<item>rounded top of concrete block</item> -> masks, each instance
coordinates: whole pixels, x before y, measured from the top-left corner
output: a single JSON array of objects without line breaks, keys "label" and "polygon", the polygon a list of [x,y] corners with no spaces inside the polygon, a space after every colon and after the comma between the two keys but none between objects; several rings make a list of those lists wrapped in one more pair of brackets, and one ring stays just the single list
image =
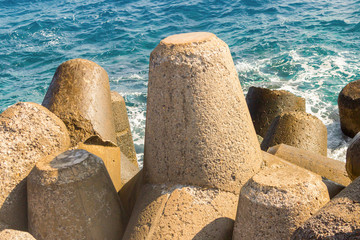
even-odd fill
[{"label": "rounded top of concrete block", "polygon": [[[287,164],[274,168],[267,168],[261,171],[252,178],[242,190],[243,194],[254,196],[257,202],[265,204],[280,204],[287,207],[302,201],[305,205],[310,198],[316,198],[321,202],[325,203],[330,199],[325,185],[322,181],[321,176],[314,174],[309,171],[293,165]],[[282,199],[281,204],[278,200]]]},{"label": "rounded top of concrete block", "polygon": [[[281,167],[276,169],[272,168],[265,169],[263,170],[253,177],[254,182],[263,186],[269,186],[279,188],[289,187],[293,186],[295,187],[301,184],[309,179],[316,178],[321,180],[320,176],[315,175],[310,172],[297,167],[292,166],[288,164],[285,164]],[[286,168],[286,171],[283,169]]]},{"label": "rounded top of concrete block", "polygon": [[94,175],[99,171],[106,171],[103,161],[98,157],[96,155],[92,154],[85,150],[79,149],[75,149],[73,150],[69,150],[58,155],[56,157],[52,156],[47,157],[37,163],[33,170],[29,176],[29,181],[34,181],[41,185],[64,184],[81,181],[90,177]]},{"label": "rounded top of concrete block", "polygon": [[58,169],[70,167],[77,164],[82,162],[86,159],[88,158],[90,153],[85,150],[80,150],[70,150],[63,153],[62,153],[54,158],[50,163],[50,167]]},{"label": "rounded top of concrete block", "polygon": [[84,59],[72,59],[61,64],[56,71],[42,103],[43,106],[47,108],[61,119],[66,125],[69,131],[72,146],[76,146],[80,142],[82,142],[92,135],[98,134],[105,140],[116,141],[111,103],[110,90],[110,86],[107,72],[100,66],[94,62]]},{"label": "rounded top of concrete block", "polygon": [[167,45],[178,45],[194,43],[199,43],[210,40],[213,38],[216,38],[216,35],[212,33],[206,32],[192,32],[190,33],[185,33],[172,35],[163,39],[160,43]]},{"label": "rounded top of concrete block", "polygon": [[349,83],[344,87],[340,93],[339,97],[343,97],[348,99],[349,100],[360,100],[360,80],[356,80]]}]

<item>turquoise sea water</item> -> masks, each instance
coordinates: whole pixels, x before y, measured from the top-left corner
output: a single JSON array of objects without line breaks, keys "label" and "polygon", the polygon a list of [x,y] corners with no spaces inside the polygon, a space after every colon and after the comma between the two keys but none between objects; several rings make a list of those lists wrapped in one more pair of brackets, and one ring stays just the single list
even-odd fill
[{"label": "turquoise sea water", "polygon": [[139,160],[142,156],[145,120],[148,61],[150,53],[163,38],[172,34],[195,31],[208,31],[214,33],[229,45],[244,91],[253,85],[287,90],[306,98],[308,112],[317,116],[326,124],[328,131],[329,156],[344,161],[345,151],[349,140],[341,134],[337,106],[337,96],[346,83],[360,78],[360,1],[350,0],[319,1],[301,0],[254,0],[232,1],[219,0],[199,1],[101,0],[31,0],[0,0],[0,111],[19,101],[30,101],[41,103],[57,66],[67,60],[74,58],[84,58],[94,61],[107,70],[112,90],[118,91],[125,97]]}]

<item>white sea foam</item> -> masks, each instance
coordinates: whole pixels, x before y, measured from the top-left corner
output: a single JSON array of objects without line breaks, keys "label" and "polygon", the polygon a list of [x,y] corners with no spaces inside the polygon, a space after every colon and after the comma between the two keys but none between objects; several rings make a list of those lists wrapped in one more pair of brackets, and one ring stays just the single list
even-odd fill
[{"label": "white sea foam", "polygon": [[143,162],[144,137],[145,133],[145,123],[146,117],[145,113],[146,107],[146,103],[144,102],[136,101],[136,97],[139,96],[144,95],[146,94],[141,92],[129,93],[119,93],[126,99],[131,99],[130,102],[131,100],[133,106],[127,106],[127,110],[133,139],[135,147],[137,151],[137,159],[140,167],[142,168]]},{"label": "white sea foam", "polygon": [[131,74],[129,75],[121,76],[114,79],[111,79],[111,81],[116,83],[119,82],[123,81],[124,80],[146,80],[146,77],[148,77],[144,74]]},{"label": "white sea foam", "polygon": [[268,73],[264,73],[261,69],[271,64],[271,59],[264,59],[252,62],[241,61],[237,62],[236,67],[240,76],[246,77],[249,72],[267,80],[267,81],[252,82],[252,81],[241,83],[245,86],[244,93],[251,86],[266,87],[286,90],[306,99],[306,111],[318,117],[326,125],[328,132],[328,156],[344,162],[346,155],[346,150],[351,139],[343,135],[340,126],[338,111],[338,107],[333,101],[329,101],[326,95],[331,94],[336,97],[344,86],[355,77],[355,73],[359,71],[359,67],[356,61],[350,62],[346,56],[347,52],[338,53],[337,55],[329,55],[321,58],[320,64],[313,64],[311,57],[301,57],[295,49],[287,53],[292,59],[290,64],[300,64],[301,68],[291,80],[282,79],[275,74]]}]

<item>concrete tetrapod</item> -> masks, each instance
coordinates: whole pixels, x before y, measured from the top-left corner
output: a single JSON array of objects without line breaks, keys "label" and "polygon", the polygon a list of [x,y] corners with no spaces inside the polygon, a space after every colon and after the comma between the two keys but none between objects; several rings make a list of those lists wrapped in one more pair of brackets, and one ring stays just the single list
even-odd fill
[{"label": "concrete tetrapod", "polygon": [[354,239],[359,239],[360,233],[360,218],[358,214],[360,211],[360,178],[357,178],[347,187],[337,195],[333,199],[310,218],[300,227],[295,231],[291,239],[293,240],[312,239],[342,239],[347,240]]},{"label": "concrete tetrapod", "polygon": [[150,183],[169,183],[200,186],[225,190],[238,193],[241,187],[260,167],[262,159],[258,141],[228,46],[213,34],[200,32],[174,35],[163,39],[150,55],[149,77],[146,122],[144,159],[145,179]]},{"label": "concrete tetrapod", "polygon": [[346,135],[350,137],[354,137],[360,130],[360,80],[356,80],[347,84],[340,93],[338,97],[338,102],[340,121],[342,132]]},{"label": "concrete tetrapod", "polygon": [[250,87],[246,97],[247,104],[250,112],[255,129],[257,134],[263,137],[265,137],[267,131],[274,118],[284,112],[298,111],[305,112],[305,99],[297,96],[287,91],[283,90],[271,90],[266,88],[254,87]]},{"label": "concrete tetrapod", "polygon": [[259,170],[262,163],[262,155],[241,88],[228,46],[212,33],[189,33],[170,36],[161,41],[151,54],[150,60],[144,162],[144,182],[123,239],[224,239],[231,238],[239,191],[242,185]]},{"label": "concrete tetrapod", "polygon": [[350,185],[351,181],[346,171],[344,163],[340,161],[322,156],[323,155],[318,154],[302,149],[294,147],[284,144],[280,144],[273,147],[269,148],[268,152],[287,161],[300,167],[304,168],[328,179],[335,182],[345,186]]},{"label": "concrete tetrapod", "polygon": [[311,152],[318,153],[322,155],[327,156],[327,130],[325,125],[316,117],[310,114],[303,112],[287,112],[281,114],[273,120],[273,121],[267,132],[261,145],[261,149],[265,151],[270,147],[283,143],[288,145],[307,150]]},{"label": "concrete tetrapod", "polygon": [[98,135],[104,140],[116,143],[115,130],[111,103],[110,88],[107,72],[102,67],[91,61],[83,59],[74,59],[62,63],[57,69],[43,101],[42,105],[47,108],[61,119],[63,120],[69,131],[73,147],[79,143],[94,135]]},{"label": "concrete tetrapod", "polygon": [[128,117],[124,98],[117,92],[112,91],[111,96],[112,106],[114,118],[115,128],[117,143],[121,150],[134,165],[138,166],[137,160],[136,153],[131,132],[131,130]]},{"label": "concrete tetrapod", "polygon": [[274,239],[290,239],[292,233],[306,220],[319,209],[329,201],[329,197],[327,189],[320,176],[314,174],[306,170],[276,159],[268,167],[261,171],[249,180],[241,189],[233,235],[233,240]]},{"label": "concrete tetrapod", "polygon": [[0,232],[0,240],[36,240],[30,233],[16,230],[10,229],[5,229],[1,231]]},{"label": "concrete tetrapod", "polygon": [[28,178],[28,201],[29,223],[29,231],[37,240],[54,239],[64,240],[73,239],[121,239],[124,231],[122,211],[123,213],[122,205],[102,160],[98,157],[84,150],[69,150],[53,158],[49,157],[37,163]]},{"label": "concrete tetrapod", "polygon": [[[36,162],[48,155],[67,150],[70,145],[70,140],[68,132],[63,122],[56,116],[47,109],[40,105],[35,103],[27,103],[21,102],[10,107],[0,114],[0,213],[0,222],[3,222],[9,228],[20,230],[27,230],[27,211],[26,180],[28,175]],[[1,230],[4,227],[0,226]]]}]

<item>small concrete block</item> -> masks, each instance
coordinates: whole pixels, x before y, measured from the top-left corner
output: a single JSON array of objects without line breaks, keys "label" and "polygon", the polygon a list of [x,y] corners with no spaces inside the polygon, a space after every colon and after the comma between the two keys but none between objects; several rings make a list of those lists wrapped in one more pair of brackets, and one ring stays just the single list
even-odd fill
[{"label": "small concrete block", "polygon": [[327,130],[325,125],[316,117],[310,114],[303,112],[287,112],[283,113],[274,119],[265,136],[262,142],[261,147],[262,150],[267,151],[267,149],[271,147],[282,143],[299,148],[303,149],[326,156],[327,156]]},{"label": "small concrete block", "polygon": [[281,113],[293,111],[300,111],[305,112],[305,99],[297,96],[287,91],[283,90],[273,90],[265,88],[255,87],[250,87],[246,97],[246,101],[248,106],[256,132],[259,136],[265,137],[267,131],[274,118],[281,114]]},{"label": "small concrete block", "polygon": [[267,168],[261,171],[248,181],[246,185],[241,189],[237,213],[233,235],[234,240],[243,239],[241,240],[266,239],[272,240],[285,239],[290,239],[291,234],[314,213],[329,201],[329,197],[327,189],[320,176],[314,174],[306,170],[290,164]]},{"label": "small concrete block", "polygon": [[53,158],[45,159],[37,163],[28,178],[27,189],[28,187],[28,204],[29,232],[38,240],[57,239],[61,240],[76,239],[121,239],[124,231],[123,216],[123,208],[113,184],[102,160],[98,157],[84,150],[69,150]]}]

